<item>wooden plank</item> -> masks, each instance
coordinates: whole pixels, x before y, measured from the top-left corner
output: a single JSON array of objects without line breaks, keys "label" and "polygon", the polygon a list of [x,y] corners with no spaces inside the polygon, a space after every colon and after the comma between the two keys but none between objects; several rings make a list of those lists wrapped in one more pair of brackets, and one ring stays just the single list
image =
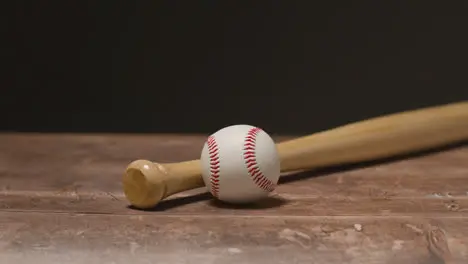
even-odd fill
[{"label": "wooden plank", "polygon": [[468,217],[468,199],[440,198],[412,200],[408,199],[375,199],[350,197],[343,199],[322,197],[314,198],[297,198],[289,199],[279,196],[274,196],[253,205],[237,207],[218,202],[203,192],[193,196],[180,196],[162,202],[153,210],[147,212],[129,209],[128,204],[123,196],[115,196],[110,193],[103,193],[91,195],[84,195],[73,190],[53,196],[48,196],[30,195],[32,196],[4,194],[0,197],[0,211],[20,212],[25,211],[48,212],[62,212],[108,214],[152,214],[156,213],[166,215],[231,215],[256,216],[364,216],[372,217],[407,216],[435,216],[453,218]]},{"label": "wooden plank", "polygon": [[282,177],[282,183],[270,198],[252,207],[234,208],[215,202],[203,188],[178,194],[163,202],[153,211],[130,210],[121,190],[120,177],[126,165],[134,159],[143,158],[164,162],[173,162],[197,158],[205,136],[180,136],[168,135],[150,136],[128,135],[56,135],[2,134],[0,141],[0,263],[95,263],[97,258],[102,263],[264,263],[422,263],[465,263],[468,258],[468,198],[466,185],[468,146],[443,152],[389,163],[360,167],[336,168]]},{"label": "wooden plank", "polygon": [[[110,192],[121,196],[121,176],[128,163],[135,159],[142,158],[164,162],[174,162],[197,158],[205,136],[176,136],[170,135],[154,136],[102,135],[39,135],[5,134],[0,136],[0,191],[39,191],[54,192],[66,188],[78,188],[83,192]],[[468,170],[466,163],[468,156],[468,147],[462,147],[453,150],[385,164],[377,164],[372,166],[335,171],[309,172],[299,175],[283,176],[276,192],[290,196],[333,197],[400,197],[419,198],[431,196],[450,196],[463,197],[468,196],[465,180]]]},{"label": "wooden plank", "polygon": [[[96,263],[97,258],[102,263],[190,263],[195,264],[204,263],[285,263],[289,264],[302,263],[319,263],[338,264],[355,263],[378,264],[399,263],[403,264],[432,263],[445,263],[437,258],[437,254],[447,260],[452,257],[453,263],[464,263],[468,257],[468,219],[392,218],[370,219],[366,217],[324,217],[304,218],[291,216],[287,218],[263,217],[252,218],[247,216],[200,217],[196,216],[116,215],[18,213],[0,212],[1,251],[0,258],[1,263]],[[434,230],[439,232],[438,243],[434,246],[432,242]]]},{"label": "wooden plank", "polygon": [[0,136],[0,177],[2,189],[34,191],[54,191],[73,186],[79,186],[90,191],[121,191],[121,176],[126,166],[135,159],[143,158],[163,162],[170,162],[177,158],[181,160],[198,158],[203,142],[203,136],[187,136],[161,135],[157,136],[121,135],[65,135],[5,134]]}]

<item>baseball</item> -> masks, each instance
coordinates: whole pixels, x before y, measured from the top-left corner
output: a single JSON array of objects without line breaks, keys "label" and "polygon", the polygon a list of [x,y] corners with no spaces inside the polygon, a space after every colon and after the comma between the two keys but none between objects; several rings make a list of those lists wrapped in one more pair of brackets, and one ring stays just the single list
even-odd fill
[{"label": "baseball", "polygon": [[221,129],[209,136],[202,149],[201,158],[202,175],[204,183],[213,196],[222,201],[230,203],[246,203],[255,201],[268,196],[275,188],[278,182],[280,175],[280,161],[274,141],[268,134],[261,129],[250,125],[233,125]]}]

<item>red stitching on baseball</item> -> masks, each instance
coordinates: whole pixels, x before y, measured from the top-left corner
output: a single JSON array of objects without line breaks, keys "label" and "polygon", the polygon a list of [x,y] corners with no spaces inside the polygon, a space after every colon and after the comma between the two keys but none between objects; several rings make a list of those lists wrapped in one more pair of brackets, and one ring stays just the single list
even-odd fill
[{"label": "red stitching on baseball", "polygon": [[219,157],[219,153],[218,146],[214,137],[213,136],[209,136],[207,140],[207,143],[210,160],[210,175],[211,191],[213,195],[213,196],[218,197],[219,187],[219,175],[220,169],[219,162],[220,164]]},{"label": "red stitching on baseball", "polygon": [[255,184],[262,189],[269,192],[273,191],[275,188],[275,184],[268,179],[261,171],[257,163],[255,150],[256,146],[256,139],[259,132],[262,131],[260,128],[251,128],[248,132],[244,142],[244,154],[243,152],[244,159],[247,169]]}]

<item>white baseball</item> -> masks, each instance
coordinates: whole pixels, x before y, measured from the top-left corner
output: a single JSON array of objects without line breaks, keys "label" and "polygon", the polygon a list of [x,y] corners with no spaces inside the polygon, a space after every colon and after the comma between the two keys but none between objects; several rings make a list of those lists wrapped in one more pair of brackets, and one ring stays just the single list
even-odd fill
[{"label": "white baseball", "polygon": [[231,203],[241,203],[252,202],[268,196],[275,188],[278,182],[280,175],[280,162],[275,143],[269,135],[261,129],[250,125],[233,125],[221,129],[209,136],[203,147],[201,155],[202,174],[204,182],[206,186],[213,196],[220,200]]}]

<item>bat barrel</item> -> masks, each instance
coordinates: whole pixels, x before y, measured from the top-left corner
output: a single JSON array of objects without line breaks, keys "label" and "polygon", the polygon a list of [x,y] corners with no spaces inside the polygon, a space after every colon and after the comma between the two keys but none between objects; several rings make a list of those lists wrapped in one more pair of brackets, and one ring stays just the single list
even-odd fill
[{"label": "bat barrel", "polygon": [[468,102],[461,102],[434,107],[426,108],[389,115],[346,125],[326,131],[280,143],[277,147],[281,160],[281,168],[283,172],[298,170],[372,160],[424,150],[458,142],[468,140]]}]

